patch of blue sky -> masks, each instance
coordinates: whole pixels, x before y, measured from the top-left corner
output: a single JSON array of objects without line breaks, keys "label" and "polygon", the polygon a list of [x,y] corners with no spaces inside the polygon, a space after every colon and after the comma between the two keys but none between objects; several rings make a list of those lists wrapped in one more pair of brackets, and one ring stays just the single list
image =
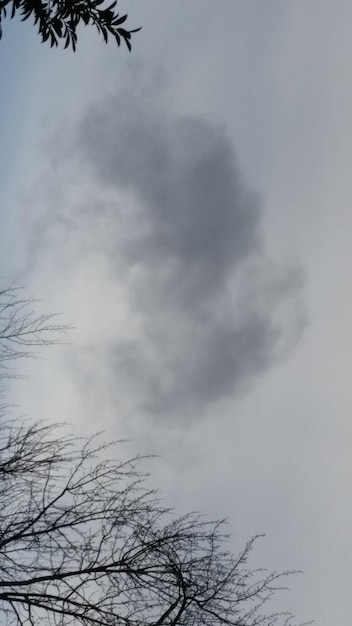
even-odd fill
[{"label": "patch of blue sky", "polygon": [[4,19],[3,24],[3,34],[0,44],[0,191],[0,232],[1,248],[0,259],[2,277],[7,278],[11,261],[6,240],[9,226],[13,223],[15,198],[20,187],[22,164],[26,161],[27,143],[26,138],[30,124],[32,95],[35,88],[33,84],[34,71],[39,59],[39,39],[36,35],[33,25],[28,22],[22,23],[17,19]]},{"label": "patch of blue sky", "polygon": [[25,118],[27,92],[30,87],[30,78],[32,66],[31,34],[24,25],[14,20],[5,20],[3,27],[3,35],[0,45],[0,65],[1,87],[0,110],[1,154],[1,167],[0,176],[2,181],[15,155],[19,138]]}]

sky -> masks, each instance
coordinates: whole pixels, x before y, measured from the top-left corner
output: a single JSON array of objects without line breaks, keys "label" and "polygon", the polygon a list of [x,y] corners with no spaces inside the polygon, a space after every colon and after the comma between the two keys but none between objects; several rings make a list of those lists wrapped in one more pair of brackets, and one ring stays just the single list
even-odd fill
[{"label": "sky", "polygon": [[306,572],[290,581],[291,593],[282,594],[279,605],[296,613],[298,621],[314,619],[319,626],[349,623],[351,612],[351,416],[350,373],[352,369],[351,213],[352,101],[352,7],[350,2],[254,0],[250,2],[194,0],[120,2],[121,11],[128,11],[131,26],[144,26],[134,37],[132,53],[101,42],[94,32],[81,31],[77,53],[44,47],[30,23],[5,23],[0,48],[0,255],[3,286],[16,283],[41,300],[40,312],[60,312],[62,320],[74,326],[65,345],[53,347],[42,359],[21,364],[28,378],[14,382],[8,397],[29,417],[70,423],[77,434],[105,430],[111,438],[128,439],[126,451],[157,454],[147,467],[166,501],[180,511],[199,510],[211,517],[228,517],[235,552],[253,534],[266,533],[253,556],[253,565],[277,569],[300,569]]}]

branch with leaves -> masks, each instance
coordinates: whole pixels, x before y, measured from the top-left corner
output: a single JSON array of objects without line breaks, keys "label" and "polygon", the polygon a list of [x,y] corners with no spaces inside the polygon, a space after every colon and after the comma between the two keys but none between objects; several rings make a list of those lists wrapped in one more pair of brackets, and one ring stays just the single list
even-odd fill
[{"label": "branch with leaves", "polygon": [[104,0],[3,0],[0,3],[0,39],[2,35],[1,24],[3,19],[8,17],[12,20],[18,13],[22,21],[32,18],[34,22],[38,27],[38,32],[43,42],[48,42],[51,47],[57,47],[60,41],[64,42],[64,48],[71,47],[75,52],[78,38],[77,32],[80,25],[93,25],[106,43],[112,37],[120,47],[122,41],[131,52],[131,37],[133,33],[138,32],[140,28],[129,30],[124,26],[128,15],[120,15],[116,10],[117,0],[107,7]]}]

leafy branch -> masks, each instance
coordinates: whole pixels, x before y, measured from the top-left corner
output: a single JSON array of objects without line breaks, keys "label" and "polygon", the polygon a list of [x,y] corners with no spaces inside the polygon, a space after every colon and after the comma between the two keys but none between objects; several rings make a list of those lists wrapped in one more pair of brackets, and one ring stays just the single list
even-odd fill
[{"label": "leafy branch", "polygon": [[98,32],[107,44],[110,37],[114,38],[119,47],[123,41],[131,52],[131,37],[133,33],[138,32],[140,28],[129,30],[124,25],[127,19],[127,15],[121,15],[116,12],[117,0],[108,6],[104,6],[106,0],[1,0],[0,5],[0,39],[2,35],[1,23],[4,18],[8,17],[12,19],[19,13],[22,22],[33,17],[34,25],[38,25],[38,32],[43,42],[48,42],[51,47],[57,47],[62,40],[65,48],[71,47],[75,52],[77,43],[77,31],[80,24],[87,26],[94,25]]}]

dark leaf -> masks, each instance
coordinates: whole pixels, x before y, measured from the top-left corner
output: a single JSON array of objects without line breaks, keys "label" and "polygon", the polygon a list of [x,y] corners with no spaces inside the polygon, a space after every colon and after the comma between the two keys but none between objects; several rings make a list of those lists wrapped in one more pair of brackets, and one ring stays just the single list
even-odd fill
[{"label": "dark leaf", "polygon": [[127,15],[125,15],[120,18],[114,20],[113,24],[116,26],[121,24],[125,22],[127,18]]},{"label": "dark leaf", "polygon": [[62,30],[63,26],[62,21],[57,18],[55,18],[52,23],[52,25],[57,35],[61,38],[62,36]]},{"label": "dark leaf", "polygon": [[120,47],[121,40],[119,34],[116,32],[114,33],[115,37],[118,47]]},{"label": "dark leaf", "polygon": [[132,49],[130,41],[127,39],[125,39],[125,43],[129,51],[131,52],[131,48]]},{"label": "dark leaf", "polygon": [[131,33],[122,28],[120,28],[119,27],[118,32],[124,39],[130,39],[131,37]]}]

